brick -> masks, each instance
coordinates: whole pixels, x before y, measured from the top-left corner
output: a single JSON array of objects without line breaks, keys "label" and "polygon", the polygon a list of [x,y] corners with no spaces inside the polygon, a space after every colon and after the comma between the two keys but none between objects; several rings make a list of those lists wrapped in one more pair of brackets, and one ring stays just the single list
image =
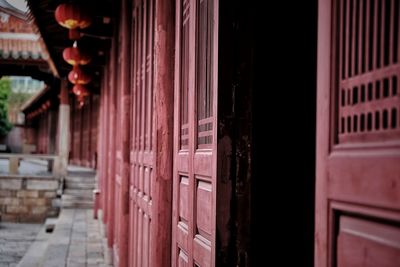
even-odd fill
[{"label": "brick", "polygon": [[19,215],[20,219],[19,220],[20,222],[33,223],[42,223],[44,222],[46,218],[46,214],[31,214],[27,213],[29,214],[21,214]]},{"label": "brick", "polygon": [[28,208],[27,206],[17,205],[19,206],[7,206],[7,213],[27,213],[29,209]]},{"label": "brick", "polygon": [[0,205],[0,213],[2,214],[6,213],[6,209],[7,205]]},{"label": "brick", "polygon": [[5,197],[7,198],[0,198],[0,205],[9,205],[18,206],[20,204],[20,200],[17,198]]},{"label": "brick", "polygon": [[23,200],[23,204],[27,205],[36,206],[46,206],[46,198],[26,198],[24,199]]},{"label": "brick", "polygon": [[1,220],[5,222],[18,222],[19,220],[19,216],[16,214],[2,214]]},{"label": "brick", "polygon": [[0,190],[0,197],[10,197],[14,195],[14,191],[8,190]]},{"label": "brick", "polygon": [[39,196],[39,192],[36,190],[22,190],[17,192],[17,197],[24,198],[37,198]]},{"label": "brick", "polygon": [[22,180],[20,179],[16,179],[4,178],[0,180],[0,189],[2,189],[17,190],[22,189]]},{"label": "brick", "polygon": [[36,207],[32,207],[31,212],[33,214],[41,214],[46,212],[48,208],[45,206],[40,206]]},{"label": "brick", "polygon": [[52,180],[41,180],[43,181],[35,180],[28,180],[27,183],[27,189],[38,190],[56,190],[58,187],[58,181]]},{"label": "brick", "polygon": [[48,198],[55,198],[57,195],[55,191],[48,191],[43,193],[43,197]]}]

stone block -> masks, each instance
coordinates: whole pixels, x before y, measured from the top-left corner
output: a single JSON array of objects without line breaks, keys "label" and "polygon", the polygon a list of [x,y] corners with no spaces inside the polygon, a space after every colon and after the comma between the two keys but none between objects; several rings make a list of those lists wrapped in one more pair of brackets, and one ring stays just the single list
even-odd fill
[{"label": "stone block", "polygon": [[8,190],[0,190],[0,197],[10,197],[14,195],[14,191]]},{"label": "stone block", "polygon": [[1,220],[5,222],[18,222],[19,220],[19,216],[16,214],[2,214]]},{"label": "stone block", "polygon": [[15,214],[22,213],[27,213],[29,210],[27,206],[17,205],[19,206],[13,206],[11,205],[6,207],[8,208],[6,209],[7,213]]},{"label": "stone block", "polygon": [[39,196],[39,192],[36,190],[22,190],[17,192],[17,197],[24,198],[37,198]]},{"label": "stone block", "polygon": [[0,205],[0,213],[2,214],[6,213],[6,209],[7,205]]},{"label": "stone block", "polygon": [[31,214],[27,213],[29,214],[21,214],[19,215],[20,219],[19,221],[21,222],[30,223],[41,223],[45,221],[46,215],[44,214]]},{"label": "stone block", "polygon": [[12,174],[18,174],[19,163],[19,159],[15,157],[11,157],[9,160],[9,173]]},{"label": "stone block", "polygon": [[55,191],[45,191],[47,192],[43,192],[43,197],[48,198],[55,198],[57,195]]},{"label": "stone block", "polygon": [[0,179],[0,189],[17,190],[23,189],[22,188],[22,181],[21,179],[17,179],[3,178],[5,179]]},{"label": "stone block", "polygon": [[33,206],[46,206],[46,200],[48,199],[44,198],[27,198],[23,199],[23,204]]},{"label": "stone block", "polygon": [[28,180],[27,183],[27,189],[36,190],[56,190],[58,187],[58,181],[54,180]]},{"label": "stone block", "polygon": [[48,209],[48,207],[44,206],[39,206],[35,207],[32,207],[31,212],[33,214],[39,214],[46,213],[46,212]]},{"label": "stone block", "polygon": [[18,206],[20,203],[20,199],[16,198],[8,197],[4,197],[6,198],[0,198],[0,205],[7,205]]}]

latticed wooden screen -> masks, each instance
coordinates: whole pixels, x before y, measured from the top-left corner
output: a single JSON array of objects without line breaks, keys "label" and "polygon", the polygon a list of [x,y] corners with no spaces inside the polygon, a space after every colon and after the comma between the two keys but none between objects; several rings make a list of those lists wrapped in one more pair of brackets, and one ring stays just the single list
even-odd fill
[{"label": "latticed wooden screen", "polygon": [[400,66],[399,61],[399,22],[399,1],[395,0],[338,0],[336,7],[337,20],[334,38],[336,42],[335,69],[338,80],[334,85],[337,89],[338,125],[338,134],[337,143],[384,141],[400,138],[399,108],[400,104],[399,87]]},{"label": "latticed wooden screen", "polygon": [[153,73],[154,43],[153,39],[154,33],[154,1],[150,0],[141,0],[134,3],[132,36],[133,36],[133,56],[131,65],[133,74],[132,85],[132,128],[130,161],[131,165],[130,190],[130,246],[129,261],[132,266],[150,266],[150,242],[151,228],[152,200],[151,190],[153,181],[154,155],[154,146],[152,140],[154,136],[153,118],[154,114],[153,83]]}]

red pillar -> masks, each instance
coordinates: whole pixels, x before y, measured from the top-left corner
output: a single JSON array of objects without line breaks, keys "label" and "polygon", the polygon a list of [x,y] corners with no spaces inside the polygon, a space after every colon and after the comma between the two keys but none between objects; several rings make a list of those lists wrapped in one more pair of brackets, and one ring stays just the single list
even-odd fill
[{"label": "red pillar", "polygon": [[109,141],[109,147],[108,156],[109,160],[107,176],[108,176],[108,188],[109,192],[107,201],[108,207],[108,216],[107,229],[108,245],[111,249],[114,243],[115,219],[115,177],[116,145],[116,141],[115,134],[117,130],[118,132],[116,121],[116,89],[118,64],[117,49],[117,44],[118,40],[114,39],[112,44],[111,57],[109,68],[110,75],[109,84],[109,123],[108,127],[109,135],[108,143]]},{"label": "red pillar", "polygon": [[103,206],[102,204],[104,214],[103,221],[106,224],[108,221],[108,202],[109,196],[108,179],[109,181],[108,171],[109,159],[108,161],[109,145],[109,135],[108,126],[110,122],[109,119],[109,100],[108,102],[109,96],[109,73],[107,69],[104,74],[103,86],[102,95],[102,104],[103,112],[101,133],[102,131],[102,141],[99,143],[101,147],[102,151],[101,155],[102,161],[101,159],[102,175],[102,192]]},{"label": "red pillar", "polygon": [[118,217],[116,221],[119,224],[115,227],[118,231],[116,235],[118,258],[117,266],[124,267],[128,265],[128,236],[129,210],[129,187],[130,161],[130,110],[131,107],[130,102],[131,93],[130,80],[130,23],[131,5],[126,1],[121,1],[121,9],[120,32],[121,47],[119,49],[119,53],[123,54],[119,71],[118,96],[118,103],[119,111],[117,112],[118,116],[118,127],[120,135],[119,140],[117,157],[118,163],[118,179],[116,179],[116,190],[118,188],[116,208]]},{"label": "red pillar", "polygon": [[150,244],[152,244],[150,255],[150,266],[171,266],[171,220],[172,198],[172,175],[173,127],[174,99],[174,72],[175,16],[174,1],[155,1],[155,25],[154,46],[155,60],[154,64],[155,108],[155,129],[154,140],[156,156],[155,161],[155,181],[152,189],[153,203],[152,228]]}]

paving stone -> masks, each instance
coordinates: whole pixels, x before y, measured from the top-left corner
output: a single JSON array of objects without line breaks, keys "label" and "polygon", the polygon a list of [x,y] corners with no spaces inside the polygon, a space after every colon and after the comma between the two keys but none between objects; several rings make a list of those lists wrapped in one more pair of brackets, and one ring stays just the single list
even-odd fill
[{"label": "paving stone", "polygon": [[34,240],[41,227],[41,224],[30,224],[12,223],[8,223],[2,222],[0,226],[0,266],[16,266],[25,254]]}]

